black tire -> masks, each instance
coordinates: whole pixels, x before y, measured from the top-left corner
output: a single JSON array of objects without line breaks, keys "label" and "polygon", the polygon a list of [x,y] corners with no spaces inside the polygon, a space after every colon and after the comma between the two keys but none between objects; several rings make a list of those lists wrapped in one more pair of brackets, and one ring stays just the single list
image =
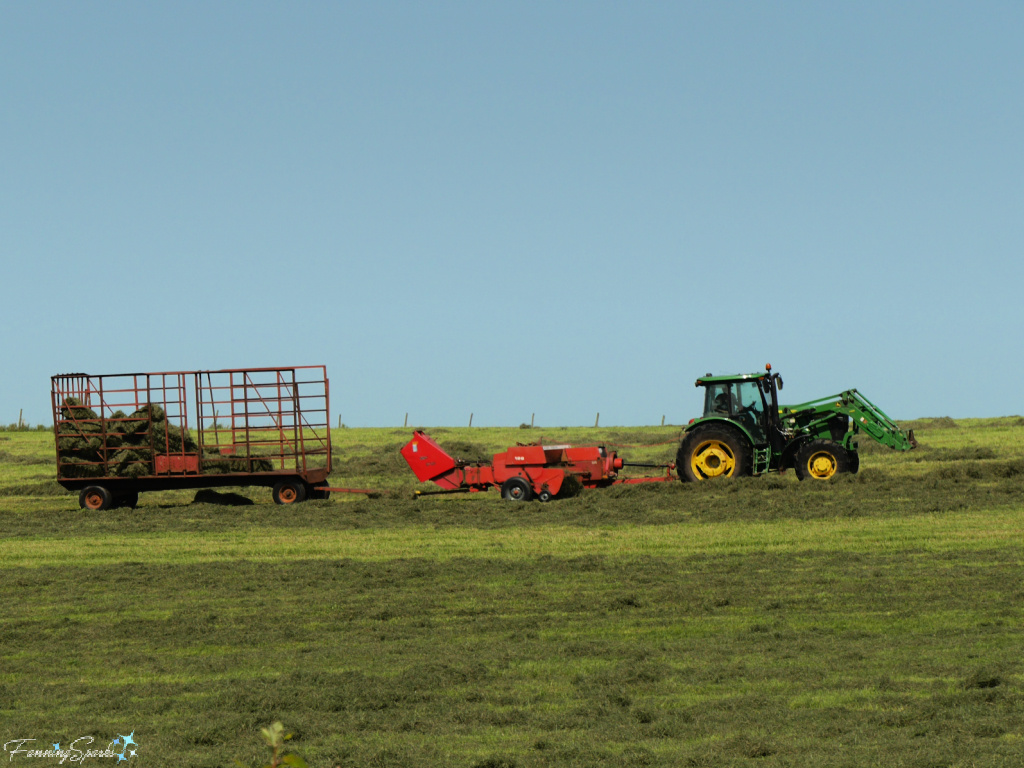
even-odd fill
[{"label": "black tire", "polygon": [[752,474],[752,447],[749,441],[739,430],[719,422],[697,426],[683,437],[677,454],[676,467],[680,480],[693,482],[724,477],[748,476]]},{"label": "black tire", "polygon": [[306,497],[306,487],[305,483],[297,479],[289,479],[280,481],[274,486],[272,494],[275,503],[281,505],[288,505],[303,502]]},{"label": "black tire", "polygon": [[88,486],[81,491],[79,497],[79,502],[82,509],[97,511],[109,509],[113,506],[113,497],[109,490],[102,486],[95,485],[93,486]]},{"label": "black tire", "polygon": [[859,472],[860,460],[859,452],[857,450],[847,451],[849,462],[849,469],[850,473],[855,474]]},{"label": "black tire", "polygon": [[849,453],[840,445],[830,440],[818,439],[809,442],[800,448],[797,453],[795,467],[797,478],[802,481],[806,479],[827,480],[841,473],[850,472],[851,466]]},{"label": "black tire", "polygon": [[541,502],[547,502],[553,499],[554,495],[547,488],[543,488],[537,495],[537,499]]},{"label": "black tire", "polygon": [[530,484],[524,477],[512,477],[504,482],[501,489],[501,494],[503,499],[513,501],[528,501],[533,497],[533,492]]},{"label": "black tire", "polygon": [[310,500],[328,500],[330,497],[330,490],[324,490],[322,486],[313,486],[308,486],[307,491],[306,498]]},{"label": "black tire", "polygon": [[127,507],[133,509],[137,507],[139,498],[139,493],[136,491],[132,492],[119,494],[115,497],[115,507]]}]

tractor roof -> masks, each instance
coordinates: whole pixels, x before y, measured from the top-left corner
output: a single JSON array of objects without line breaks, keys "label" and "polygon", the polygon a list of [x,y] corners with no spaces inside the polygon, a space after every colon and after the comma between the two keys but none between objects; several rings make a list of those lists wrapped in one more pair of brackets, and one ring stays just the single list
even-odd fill
[{"label": "tractor roof", "polygon": [[723,375],[714,376],[709,374],[699,378],[695,381],[695,386],[704,386],[710,384],[717,383],[743,381],[754,381],[763,379],[770,374],[767,372],[758,372],[758,373]]}]

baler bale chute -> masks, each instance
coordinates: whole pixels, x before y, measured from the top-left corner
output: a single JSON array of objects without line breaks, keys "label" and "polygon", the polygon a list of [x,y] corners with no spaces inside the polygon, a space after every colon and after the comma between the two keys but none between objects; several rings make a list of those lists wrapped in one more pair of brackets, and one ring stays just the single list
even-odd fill
[{"label": "baler bale chute", "polygon": [[[443,489],[435,493],[481,492],[498,486],[504,499],[522,501],[534,499],[545,502],[559,496],[570,496],[580,488],[599,488],[613,485],[674,481],[673,464],[659,465],[629,463],[603,446],[541,445],[518,445],[493,455],[491,463],[462,461],[451,456],[432,438],[422,431],[417,430],[400,452],[421,482],[432,482]],[[619,471],[627,466],[659,467],[665,470],[665,476],[634,478],[619,477]]]}]

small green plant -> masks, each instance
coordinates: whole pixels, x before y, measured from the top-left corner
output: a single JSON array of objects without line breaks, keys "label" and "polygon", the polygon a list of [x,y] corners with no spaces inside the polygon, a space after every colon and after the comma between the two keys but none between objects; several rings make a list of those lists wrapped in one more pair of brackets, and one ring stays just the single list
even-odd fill
[{"label": "small green plant", "polygon": [[[295,768],[308,768],[307,764],[304,759],[293,753],[283,753],[284,743],[292,738],[292,734],[285,734],[283,725],[279,720],[261,729],[261,733],[272,753],[271,760],[264,768],[277,768],[283,765]],[[242,762],[236,761],[237,766],[243,766]]]}]

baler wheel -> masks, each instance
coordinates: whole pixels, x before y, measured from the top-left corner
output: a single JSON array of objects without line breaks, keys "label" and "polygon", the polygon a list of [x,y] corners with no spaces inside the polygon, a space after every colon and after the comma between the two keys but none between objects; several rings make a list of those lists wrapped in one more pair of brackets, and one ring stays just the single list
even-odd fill
[{"label": "baler wheel", "polygon": [[796,461],[795,470],[799,480],[809,479],[826,480],[832,478],[837,474],[850,471],[850,461],[848,452],[840,445],[828,440],[820,439],[809,442],[798,451]]},{"label": "baler wheel", "polygon": [[548,502],[553,498],[553,494],[545,487],[537,496],[538,500],[541,502]]},{"label": "baler wheel", "polygon": [[751,474],[751,458],[752,450],[747,440],[730,427],[713,423],[696,427],[683,438],[677,456],[676,464],[680,479],[684,481],[698,481],[723,477],[747,476]]},{"label": "baler wheel", "polygon": [[109,490],[102,486],[88,486],[80,492],[79,501],[81,508],[96,511],[108,509],[113,506],[113,497]]},{"label": "baler wheel", "polygon": [[501,494],[503,499],[514,501],[529,501],[532,497],[533,493],[529,482],[525,479],[521,477],[512,477],[505,481],[501,488]]},{"label": "baler wheel", "polygon": [[304,483],[298,480],[281,480],[274,486],[272,494],[275,503],[281,505],[286,505],[298,503],[302,501],[306,498],[306,488]]}]

